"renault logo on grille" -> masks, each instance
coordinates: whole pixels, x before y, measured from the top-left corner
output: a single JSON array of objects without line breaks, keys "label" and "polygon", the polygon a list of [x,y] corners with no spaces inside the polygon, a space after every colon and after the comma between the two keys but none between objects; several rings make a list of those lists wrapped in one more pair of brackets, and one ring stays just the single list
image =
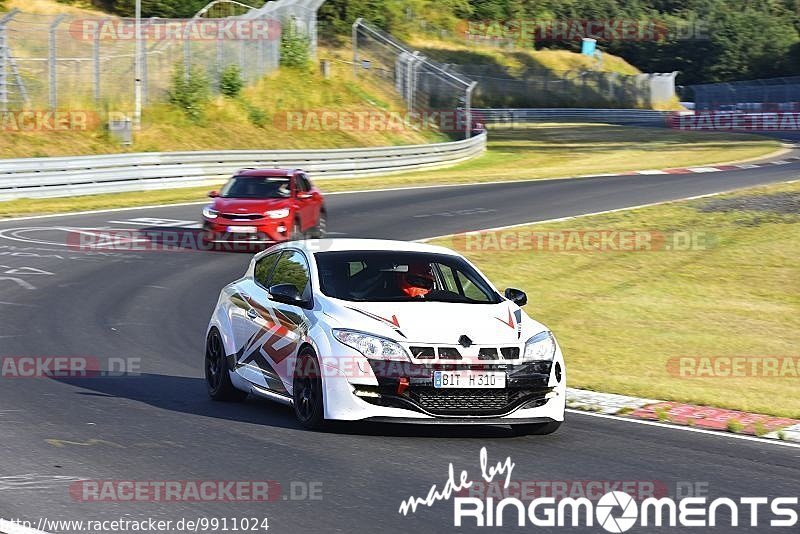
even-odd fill
[{"label": "renault logo on grille", "polygon": [[468,336],[464,335],[463,335],[458,340],[459,344],[465,348],[466,348],[470,347],[473,343],[473,342]]}]

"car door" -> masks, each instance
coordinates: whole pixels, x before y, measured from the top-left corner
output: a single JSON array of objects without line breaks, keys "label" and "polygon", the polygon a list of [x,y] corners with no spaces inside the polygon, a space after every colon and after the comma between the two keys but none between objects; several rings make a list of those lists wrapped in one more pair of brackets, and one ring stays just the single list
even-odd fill
[{"label": "car door", "polygon": [[310,300],[311,293],[310,272],[307,259],[302,252],[292,249],[284,249],[268,276],[255,275],[255,287],[251,300],[254,311],[249,318],[255,326],[259,357],[254,359],[265,377],[265,381],[272,391],[285,394],[291,392],[295,361],[301,343],[307,338],[309,327],[308,312],[299,306],[276,302],[270,297],[269,287],[282,284],[293,284],[304,298]]},{"label": "car door", "polygon": [[231,321],[236,349],[236,359],[235,372],[256,386],[274,391],[281,391],[283,387],[281,380],[265,358],[262,346],[268,332],[264,318],[264,307],[260,302],[266,298],[263,294],[263,287],[269,284],[272,274],[281,255],[281,251],[263,256],[256,262],[253,280],[245,279],[236,284],[235,291],[231,297]]},{"label": "car door", "polygon": [[299,173],[294,177],[295,184],[296,198],[301,219],[301,226],[303,231],[307,231],[315,227],[318,223],[319,213],[320,197],[319,193],[312,190],[312,187],[304,173]]}]

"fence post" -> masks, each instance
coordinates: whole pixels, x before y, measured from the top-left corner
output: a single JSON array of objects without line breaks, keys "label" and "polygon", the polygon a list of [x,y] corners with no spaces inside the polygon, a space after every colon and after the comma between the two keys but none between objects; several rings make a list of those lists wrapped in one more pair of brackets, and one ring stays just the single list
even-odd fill
[{"label": "fence post", "polygon": [[352,27],[352,36],[353,58],[353,72],[354,76],[358,76],[359,55],[358,46],[358,28],[364,18],[357,18]]},{"label": "fence post", "polygon": [[190,35],[191,27],[194,23],[196,19],[194,18],[187,23],[186,28],[184,32],[184,57],[183,61],[184,65],[184,75],[185,79],[188,79],[190,75],[191,65],[191,40]]},{"label": "fence post", "polygon": [[7,29],[7,25],[18,12],[19,10],[14,8],[0,20],[0,111],[7,111],[9,99],[9,92],[8,88],[9,78],[10,53],[8,49]]},{"label": "fence post", "polygon": [[412,55],[408,59],[408,64],[406,70],[406,94],[407,108],[409,113],[413,113],[414,93],[415,88],[414,79],[414,65],[419,56],[419,51],[414,51]]},{"label": "fence post", "polygon": [[57,84],[56,45],[56,31],[57,27],[66,16],[65,14],[61,14],[53,21],[49,27],[48,42],[48,48],[49,54],[48,58],[49,84],[49,101],[51,110],[55,111],[57,107]]},{"label": "fence post", "polygon": [[[101,96],[101,75],[100,52],[100,32],[99,27],[94,30],[93,49],[93,84],[94,82],[93,92],[95,101],[99,103]],[[104,19],[99,23],[101,25],[109,19]]]},{"label": "fence post", "polygon": [[474,89],[477,85],[477,82],[473,81],[466,90],[465,99],[465,116],[466,120],[465,133],[465,138],[467,139],[471,138],[472,126],[472,96]]}]

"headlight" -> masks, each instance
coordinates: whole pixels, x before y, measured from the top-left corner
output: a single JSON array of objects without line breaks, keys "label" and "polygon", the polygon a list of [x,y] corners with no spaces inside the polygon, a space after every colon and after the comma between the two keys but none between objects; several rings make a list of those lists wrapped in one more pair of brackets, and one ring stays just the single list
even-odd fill
[{"label": "headlight", "polygon": [[272,219],[280,219],[288,217],[290,211],[287,207],[283,209],[273,210],[265,212],[266,216]]},{"label": "headlight", "polygon": [[211,206],[207,206],[205,207],[204,207],[202,212],[204,217],[205,217],[209,219],[215,219],[219,216],[219,211],[215,209]]},{"label": "headlight", "polygon": [[337,329],[333,329],[334,336],[342,343],[355,349],[368,358],[388,360],[393,360],[410,361],[404,348],[397,343],[388,339],[355,331]]},{"label": "headlight", "polygon": [[554,359],[556,348],[555,340],[551,332],[547,331],[537,334],[526,341],[523,359],[531,361],[551,361]]}]

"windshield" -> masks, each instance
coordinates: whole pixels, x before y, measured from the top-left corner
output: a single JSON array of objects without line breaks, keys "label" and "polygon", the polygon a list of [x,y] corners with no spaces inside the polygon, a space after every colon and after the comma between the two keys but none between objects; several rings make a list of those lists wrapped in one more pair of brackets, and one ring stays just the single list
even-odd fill
[{"label": "windshield", "polygon": [[241,177],[234,177],[225,184],[220,193],[221,198],[289,198],[291,194],[290,182],[288,177]]},{"label": "windshield", "polygon": [[339,252],[323,252],[315,254],[318,268],[322,293],[330,297],[351,301],[393,302],[398,301],[429,301],[483,304],[496,304],[502,299],[486,282],[483,277],[462,258],[444,254],[385,251],[343,251]]}]

